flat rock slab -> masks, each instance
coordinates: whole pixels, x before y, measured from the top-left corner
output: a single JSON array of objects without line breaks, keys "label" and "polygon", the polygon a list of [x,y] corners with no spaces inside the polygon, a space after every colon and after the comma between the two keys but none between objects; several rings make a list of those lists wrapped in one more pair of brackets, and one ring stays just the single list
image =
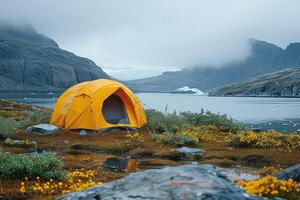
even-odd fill
[{"label": "flat rock slab", "polygon": [[177,148],[176,151],[180,153],[182,153],[188,155],[201,155],[205,153],[205,150],[201,149],[194,148],[184,147],[180,147],[182,148]]},{"label": "flat rock slab", "polygon": [[32,126],[27,128],[26,131],[28,133],[33,133],[50,134],[55,134],[59,132],[59,128],[53,125],[47,124],[37,124],[39,125]]},{"label": "flat rock slab", "polygon": [[94,200],[98,199],[105,200],[109,200],[113,199],[118,200],[132,199],[139,200],[145,199],[156,200],[201,200],[207,199],[212,200],[237,200],[244,199],[251,200],[262,199],[259,197],[251,196],[245,193],[242,189],[231,182],[224,176],[217,172],[212,165],[183,165],[185,166],[171,167],[166,167],[162,169],[154,169],[141,172],[133,173],[124,178],[110,182],[102,186],[95,186],[81,192],[77,192],[68,194],[59,198],[61,200]]},{"label": "flat rock slab", "polygon": [[284,180],[293,179],[295,181],[300,182],[300,164],[298,164],[283,170],[273,175],[279,179]]}]

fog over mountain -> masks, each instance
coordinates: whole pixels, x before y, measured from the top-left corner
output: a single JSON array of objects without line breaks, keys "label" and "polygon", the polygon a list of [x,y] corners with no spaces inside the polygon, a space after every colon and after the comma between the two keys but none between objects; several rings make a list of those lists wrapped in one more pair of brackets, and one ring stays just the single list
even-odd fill
[{"label": "fog over mountain", "polygon": [[131,79],[157,75],[166,70],[176,70],[192,66],[220,67],[228,63],[244,61],[250,54],[250,48],[247,41],[248,38],[255,38],[268,41],[284,48],[291,42],[300,41],[300,29],[298,25],[300,1],[294,0],[287,1],[281,0],[247,0],[243,1],[229,0],[209,0],[205,1],[191,0],[153,0],[149,1],[131,0],[92,0],[86,1],[62,0],[28,0],[24,1],[12,0],[0,0],[0,21],[19,25],[26,24],[32,24],[39,32],[48,36],[58,42],[62,48],[91,59],[99,66],[115,75],[121,79]]}]

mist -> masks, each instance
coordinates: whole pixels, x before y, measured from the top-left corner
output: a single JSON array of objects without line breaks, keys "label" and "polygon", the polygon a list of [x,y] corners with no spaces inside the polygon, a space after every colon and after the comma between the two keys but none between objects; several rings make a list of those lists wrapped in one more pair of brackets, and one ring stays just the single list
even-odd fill
[{"label": "mist", "polygon": [[103,0],[76,1],[72,0],[28,0],[24,1],[10,0],[0,0],[0,22],[10,23],[18,25],[27,24],[32,24],[37,31],[57,41],[61,48],[71,51],[81,56],[90,58],[106,71],[123,80],[157,75],[167,70],[177,70],[192,66],[221,67],[225,64],[245,60],[251,53],[248,42],[248,38],[254,38],[271,42],[284,48],[291,42],[300,41],[300,26],[298,26],[300,1],[294,0],[287,1],[281,0],[247,0],[243,1],[229,0],[209,0],[205,1],[193,0]]}]

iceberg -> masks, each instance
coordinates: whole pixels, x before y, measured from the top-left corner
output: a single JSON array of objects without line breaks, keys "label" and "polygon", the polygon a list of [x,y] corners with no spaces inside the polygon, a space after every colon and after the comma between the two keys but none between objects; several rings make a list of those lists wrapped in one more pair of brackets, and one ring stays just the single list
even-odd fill
[{"label": "iceberg", "polygon": [[206,92],[204,92],[196,88],[191,88],[187,86],[185,86],[180,88],[179,88],[175,90],[172,92],[170,93],[177,94],[190,94],[201,95],[206,96],[209,94]]}]

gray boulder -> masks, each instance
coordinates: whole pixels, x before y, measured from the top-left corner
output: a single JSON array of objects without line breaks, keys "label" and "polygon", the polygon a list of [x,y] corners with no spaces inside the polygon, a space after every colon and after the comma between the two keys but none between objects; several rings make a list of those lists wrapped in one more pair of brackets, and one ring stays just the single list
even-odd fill
[{"label": "gray boulder", "polygon": [[273,175],[279,179],[285,180],[292,179],[295,181],[300,182],[300,164],[298,164],[283,170]]},{"label": "gray boulder", "polygon": [[95,186],[81,192],[77,192],[68,194],[59,198],[61,200],[87,200],[85,199],[94,200],[99,199],[103,200],[114,199],[118,200],[127,199],[133,199],[137,200],[139,199],[174,200],[191,199],[228,200],[235,200],[246,199],[251,200],[262,199],[259,197],[251,196],[245,193],[242,189],[231,182],[224,176],[214,170],[216,169],[211,165],[184,165],[186,166],[168,167],[161,169],[154,169],[141,172],[133,173],[122,179],[108,183],[102,186]]},{"label": "gray boulder", "polygon": [[205,150],[196,148],[182,147],[181,148],[177,148],[176,150],[177,152],[182,153],[188,155],[201,155],[205,153]]},{"label": "gray boulder", "polygon": [[53,125],[47,124],[37,124],[39,125],[32,126],[27,128],[26,132],[29,133],[39,133],[48,135],[49,134],[57,134],[59,132],[59,128]]}]

